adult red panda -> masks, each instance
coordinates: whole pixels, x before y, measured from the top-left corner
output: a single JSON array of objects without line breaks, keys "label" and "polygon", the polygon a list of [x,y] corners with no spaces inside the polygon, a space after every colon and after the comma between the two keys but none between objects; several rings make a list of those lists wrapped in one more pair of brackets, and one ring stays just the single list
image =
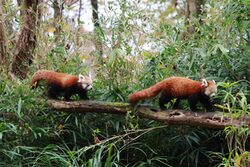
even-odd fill
[{"label": "adult red panda", "polygon": [[87,95],[87,91],[91,89],[92,87],[92,80],[91,76],[84,76],[80,74],[79,75],[78,77],[76,76],[64,73],[57,72],[49,70],[38,70],[33,76],[31,82],[31,87],[34,88],[38,86],[40,81],[43,80],[47,83],[48,87],[47,89],[48,89],[47,93],[49,98],[56,99],[60,96],[63,95],[65,100],[70,100],[71,95],[77,94],[79,95],[81,99],[88,99]]},{"label": "adult red panda", "polygon": [[149,98],[154,97],[158,94],[161,93],[160,99],[159,100],[159,104],[161,109],[166,109],[165,104],[176,98],[177,99],[173,107],[177,109],[180,99],[188,99],[189,104],[190,108],[193,112],[197,110],[196,105],[199,100],[204,106],[207,110],[212,110],[212,104],[210,100],[210,97],[214,96],[217,92],[217,88],[216,84],[214,80],[212,81],[204,79],[201,82],[193,80],[183,77],[171,77],[159,82],[152,86],[144,90],[140,91],[134,93],[129,96],[129,102],[134,105],[135,104],[139,101],[144,99],[148,99]]}]

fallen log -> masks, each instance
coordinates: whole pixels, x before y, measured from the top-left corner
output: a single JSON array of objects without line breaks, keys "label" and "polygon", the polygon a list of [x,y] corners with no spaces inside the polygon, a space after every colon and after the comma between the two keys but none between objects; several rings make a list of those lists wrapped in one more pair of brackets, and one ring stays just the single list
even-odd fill
[{"label": "fallen log", "polygon": [[[246,116],[241,118],[232,118],[229,113],[217,112],[194,112],[182,110],[173,110],[161,111],[158,109],[151,106],[139,106],[135,112],[140,118],[144,118],[153,120],[167,124],[172,125],[183,125],[196,126],[206,128],[219,129],[223,129],[228,126],[250,126],[250,117]],[[80,113],[94,112],[97,113],[124,114],[130,111],[133,111],[133,108],[127,103],[119,103],[92,101],[66,101],[52,100],[48,100],[48,105],[53,109],[59,111],[71,113],[75,112]]]}]

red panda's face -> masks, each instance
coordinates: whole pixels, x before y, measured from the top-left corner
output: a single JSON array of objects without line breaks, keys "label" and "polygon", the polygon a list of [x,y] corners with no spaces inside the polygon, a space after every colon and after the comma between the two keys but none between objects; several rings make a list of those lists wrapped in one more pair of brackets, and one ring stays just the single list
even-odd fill
[{"label": "red panda's face", "polygon": [[88,76],[84,76],[80,74],[79,73],[78,82],[81,86],[83,89],[88,90],[92,89],[92,85],[93,83],[92,79],[90,75]]},{"label": "red panda's face", "polygon": [[208,80],[210,81],[208,81],[204,79],[203,81],[202,79],[202,85],[204,88],[204,94],[210,97],[212,97],[216,95],[217,91],[217,86],[214,80],[212,81]]}]

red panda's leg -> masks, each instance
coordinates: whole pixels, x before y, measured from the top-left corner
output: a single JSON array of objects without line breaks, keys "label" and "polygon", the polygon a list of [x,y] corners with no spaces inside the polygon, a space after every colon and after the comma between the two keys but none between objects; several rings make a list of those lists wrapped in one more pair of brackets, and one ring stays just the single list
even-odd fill
[{"label": "red panda's leg", "polygon": [[177,109],[179,104],[180,100],[178,97],[175,102],[173,104],[173,109]]},{"label": "red panda's leg", "polygon": [[198,96],[196,95],[192,95],[188,97],[188,100],[190,108],[192,111],[197,111],[197,109],[196,105],[198,101]]},{"label": "red panda's leg", "polygon": [[172,100],[172,97],[167,97],[169,96],[165,95],[162,93],[159,100],[159,105],[162,110],[165,110],[166,109],[165,104],[166,104]]},{"label": "red panda's leg", "polygon": [[78,94],[80,97],[80,99],[86,100],[90,100],[89,99],[87,95],[87,91],[79,91]]},{"label": "red panda's leg", "polygon": [[70,98],[74,93],[72,89],[69,88],[65,90],[64,94],[64,98],[66,101],[70,101]]},{"label": "red panda's leg", "polygon": [[201,103],[203,104],[207,111],[212,111],[213,110],[213,106],[209,97],[207,96],[203,96],[200,100]]},{"label": "red panda's leg", "polygon": [[52,85],[48,85],[47,88],[47,96],[52,99],[57,99],[58,95],[57,90],[58,92],[57,88]]}]

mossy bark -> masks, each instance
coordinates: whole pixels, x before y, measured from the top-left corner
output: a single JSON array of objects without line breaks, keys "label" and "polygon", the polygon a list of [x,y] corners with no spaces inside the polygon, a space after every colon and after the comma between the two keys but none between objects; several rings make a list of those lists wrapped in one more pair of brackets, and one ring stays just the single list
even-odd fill
[{"label": "mossy bark", "polygon": [[18,40],[16,44],[15,50],[12,63],[10,64],[9,71],[10,77],[14,80],[15,76],[20,77],[18,78],[23,79],[25,78],[28,71],[28,66],[32,63],[33,55],[36,44],[36,30],[38,23],[39,18],[40,16],[39,11],[40,11],[38,7],[39,7],[40,0],[31,0],[27,1],[22,1],[23,5],[22,11],[23,19],[24,22],[22,26]]},{"label": "mossy bark", "polygon": [[[137,108],[136,113],[140,118],[144,118],[153,120],[167,124],[172,125],[183,125],[196,126],[205,128],[218,129],[223,129],[228,126],[250,126],[250,117],[239,119],[233,119],[228,113],[216,112],[195,112],[180,110],[174,110],[160,111],[159,109],[149,106],[141,106]],[[47,100],[50,107],[56,110],[64,112],[73,113],[73,112],[82,113],[92,112],[99,113],[124,114],[124,116],[128,112],[134,111],[133,107],[132,107],[127,103],[116,103],[92,101],[71,101],[69,102],[65,101],[51,100]]]}]

